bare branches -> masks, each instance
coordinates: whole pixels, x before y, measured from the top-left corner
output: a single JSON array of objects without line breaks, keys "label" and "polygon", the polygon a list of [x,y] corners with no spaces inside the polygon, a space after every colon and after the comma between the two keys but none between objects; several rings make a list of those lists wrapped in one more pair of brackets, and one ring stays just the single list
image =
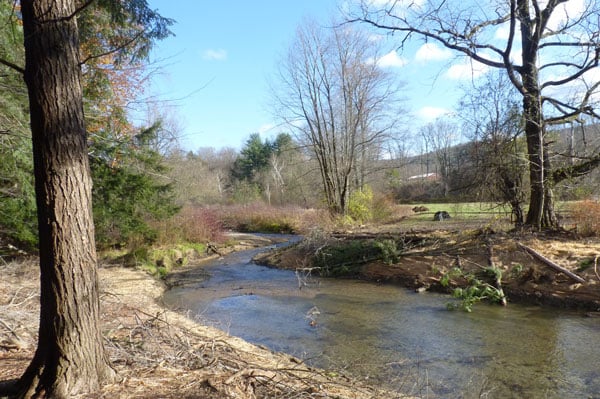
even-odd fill
[{"label": "bare branches", "polygon": [[361,187],[372,162],[377,158],[379,149],[390,137],[399,115],[397,106],[399,87],[390,74],[380,68],[378,64],[381,54],[364,32],[344,26],[325,31],[314,23],[307,23],[298,30],[296,41],[282,64],[280,75],[281,87],[276,94],[276,101],[281,110],[279,116],[291,125],[300,141],[309,145],[319,166],[323,189],[328,207],[333,213],[345,213],[349,196],[352,191]]},{"label": "bare branches", "polygon": [[600,165],[600,154],[598,154],[582,162],[569,166],[565,166],[560,168],[553,171],[552,176],[553,181],[557,183],[570,178],[574,178],[583,176],[589,173]]},{"label": "bare branches", "polygon": [[[546,126],[588,115],[594,118],[600,116],[589,104],[600,84],[589,72],[598,68],[600,57],[600,22],[597,17],[599,10],[597,3],[593,2],[577,10],[567,9],[566,0],[511,0],[508,4],[485,2],[477,8],[460,1],[447,1],[437,4],[426,3],[406,8],[403,2],[392,2],[390,6],[380,7],[366,0],[361,3],[358,16],[350,17],[349,22],[360,22],[382,31],[402,34],[402,47],[409,39],[416,38],[426,42],[432,40],[483,65],[505,71],[511,82],[521,95],[530,175],[530,197],[529,212],[525,223],[539,229],[543,227],[556,227],[558,222],[552,209],[552,184],[545,177],[553,174],[546,143]],[[567,90],[575,87],[575,93],[570,100],[565,100]],[[485,10],[494,7],[494,16],[489,16]],[[595,163],[586,163],[581,170],[592,167]],[[595,79],[588,83],[586,79]]]},{"label": "bare branches", "polygon": [[559,111],[559,115],[557,117],[547,118],[545,122],[548,125],[552,125],[569,122],[577,119],[582,115],[588,115],[594,118],[600,119],[600,114],[592,106],[588,105],[591,98],[600,87],[600,80],[588,88],[582,97],[580,103],[576,105],[570,104],[559,100],[555,98],[550,98],[542,97],[542,101],[545,103],[549,103]]}]

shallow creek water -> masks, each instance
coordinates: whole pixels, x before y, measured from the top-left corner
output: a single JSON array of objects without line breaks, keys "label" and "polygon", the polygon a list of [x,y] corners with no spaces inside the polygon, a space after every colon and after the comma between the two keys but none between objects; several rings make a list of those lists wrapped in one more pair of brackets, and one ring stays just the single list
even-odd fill
[{"label": "shallow creek water", "polygon": [[263,249],[236,253],[202,266],[190,272],[184,286],[168,290],[163,299],[168,306],[189,311],[205,323],[213,325],[234,335],[274,350],[292,354],[315,366],[342,370],[346,373],[401,392],[433,398],[600,398],[600,318],[585,318],[578,313],[511,304],[507,307],[477,305],[472,313],[445,310],[451,297],[429,293],[418,294],[404,288],[349,280],[319,279],[311,278],[300,290],[298,279],[294,272],[267,268],[251,263],[251,258]]}]

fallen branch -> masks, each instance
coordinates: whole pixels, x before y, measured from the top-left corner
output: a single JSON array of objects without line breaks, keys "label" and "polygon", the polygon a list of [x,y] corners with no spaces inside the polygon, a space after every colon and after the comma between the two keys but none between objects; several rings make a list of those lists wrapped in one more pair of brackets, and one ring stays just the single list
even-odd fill
[{"label": "fallen branch", "polygon": [[295,271],[295,276],[297,277],[298,283],[298,287],[300,290],[304,286],[310,285],[309,284],[309,280],[312,276],[312,271],[315,270],[319,270],[322,268],[320,267],[305,267],[301,268],[296,268]]},{"label": "fallen branch", "polygon": [[572,272],[557,264],[550,260],[531,248],[524,245],[525,244],[517,243],[517,245],[535,258],[553,269],[566,275],[577,282],[582,283],[586,283],[586,280]]}]

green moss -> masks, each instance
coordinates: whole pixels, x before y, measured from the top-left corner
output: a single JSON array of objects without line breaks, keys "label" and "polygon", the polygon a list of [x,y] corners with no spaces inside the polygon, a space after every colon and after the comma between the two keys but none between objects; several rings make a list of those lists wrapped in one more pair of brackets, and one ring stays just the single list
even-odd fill
[{"label": "green moss", "polygon": [[141,246],[125,254],[118,252],[104,252],[104,258],[110,262],[110,258],[126,266],[138,267],[152,275],[162,278],[174,269],[178,267],[188,265],[190,258],[200,256],[206,252],[206,245],[198,243],[183,243],[170,248],[151,248],[147,246]]},{"label": "green moss", "polygon": [[577,270],[578,272],[582,272],[594,265],[596,264],[596,259],[594,258],[589,258],[582,260],[579,264]]}]

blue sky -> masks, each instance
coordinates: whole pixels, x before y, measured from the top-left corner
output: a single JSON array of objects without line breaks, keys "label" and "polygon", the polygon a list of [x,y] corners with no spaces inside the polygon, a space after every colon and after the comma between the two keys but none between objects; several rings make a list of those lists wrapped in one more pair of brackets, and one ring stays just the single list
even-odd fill
[{"label": "blue sky", "polygon": [[[263,138],[271,138],[282,132],[282,128],[273,127],[275,122],[267,107],[269,100],[268,77],[276,72],[277,63],[292,41],[297,27],[307,15],[325,23],[337,10],[337,0],[310,0],[294,1],[272,0],[240,1],[174,0],[149,0],[150,7],[157,10],[164,16],[177,20],[172,29],[176,36],[158,43],[153,56],[162,62],[161,73],[155,77],[152,92],[166,102],[161,106],[180,123],[182,148],[194,151],[201,147],[233,147],[239,150],[251,133],[259,132]],[[405,106],[413,115],[418,123],[424,123],[450,110],[459,97],[458,84],[472,76],[471,67],[464,60],[452,58],[452,53],[433,44],[423,45],[416,43],[403,53],[391,52],[386,55],[387,67],[399,74],[399,79],[407,83],[404,95],[407,99]]]}]

